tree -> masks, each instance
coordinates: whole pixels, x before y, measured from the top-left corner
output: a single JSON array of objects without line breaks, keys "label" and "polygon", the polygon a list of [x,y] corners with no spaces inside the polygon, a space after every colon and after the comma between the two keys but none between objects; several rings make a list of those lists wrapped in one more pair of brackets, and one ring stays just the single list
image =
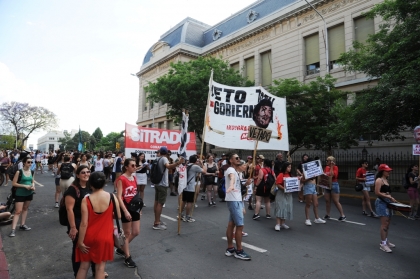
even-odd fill
[{"label": "tree", "polygon": [[113,132],[110,133],[104,137],[102,137],[102,138],[96,146],[97,149],[104,150],[115,150],[116,143],[121,137],[121,133]]},{"label": "tree", "polygon": [[0,149],[8,149],[10,150],[14,148],[15,146],[15,139],[16,139],[14,135],[1,135],[0,138]]},{"label": "tree", "polygon": [[208,86],[212,68],[213,70],[213,79],[217,82],[231,86],[252,86],[253,84],[232,68],[227,61],[211,57],[199,57],[198,59],[185,62],[171,63],[171,67],[169,71],[166,75],[159,77],[155,83],[149,83],[145,90],[150,93],[148,100],[155,102],[167,103],[169,107],[166,113],[168,119],[173,119],[177,123],[181,122],[183,108],[189,111],[189,129],[195,131],[198,137],[202,142],[202,136],[205,113],[209,89]]},{"label": "tree", "polygon": [[51,129],[57,127],[57,122],[56,115],[52,112],[45,108],[37,106],[31,106],[27,103],[12,102],[10,103],[3,103],[0,107],[0,118],[2,122],[6,123],[15,134],[19,145],[21,145],[17,147],[22,147],[24,142],[28,139],[31,133],[38,131]]},{"label": "tree", "polygon": [[379,77],[378,84],[365,90],[356,96],[354,103],[340,112],[342,121],[341,125],[346,133],[343,137],[356,138],[363,134],[369,133],[377,134],[379,138],[385,140],[404,139],[400,132],[416,126],[420,124],[419,110],[420,106],[420,83],[419,79],[420,67],[420,0],[386,0],[376,5],[365,15],[370,18],[382,17],[385,23],[380,26],[379,32],[371,35],[365,43],[353,42],[353,49],[341,55],[340,59],[346,71],[355,72],[363,72],[370,78]]},{"label": "tree", "polygon": [[[65,147],[65,150],[78,150],[79,138],[79,133],[76,133],[73,137],[69,134],[70,133],[64,132],[64,138],[62,138],[58,141]],[[91,136],[88,132],[84,131],[81,131],[82,139],[82,143],[85,144],[86,142],[86,146],[88,149],[92,149],[91,142]]]},{"label": "tree", "polygon": [[100,128],[98,128],[100,127],[96,128],[92,135],[96,140],[96,142],[98,142],[103,138],[103,134]]},{"label": "tree", "polygon": [[336,134],[332,125],[338,121],[338,117],[333,113],[335,107],[340,105],[340,99],[346,96],[346,92],[339,91],[333,87],[336,80],[329,75],[324,78],[318,77],[316,80],[306,84],[295,79],[281,79],[273,81],[273,85],[268,90],[273,94],[280,97],[286,97],[287,103],[287,113],[289,142],[291,146],[290,154],[292,154],[301,147],[319,149],[329,151],[333,148],[339,146],[336,140]]}]

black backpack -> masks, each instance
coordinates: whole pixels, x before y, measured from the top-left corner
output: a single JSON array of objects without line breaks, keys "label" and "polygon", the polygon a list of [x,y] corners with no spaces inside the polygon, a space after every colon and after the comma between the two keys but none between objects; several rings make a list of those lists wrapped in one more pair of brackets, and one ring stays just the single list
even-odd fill
[{"label": "black backpack", "polygon": [[[68,226],[69,224],[68,220],[67,211],[65,203],[65,199],[67,191],[63,194],[63,196],[60,202],[59,211],[58,209],[59,215],[59,223],[64,226]],[[80,191],[77,186],[72,185],[68,187],[73,187],[76,189],[77,197],[78,199],[80,196]]]},{"label": "black backpack", "polygon": [[73,176],[73,172],[74,168],[73,169],[72,163],[62,163],[60,168],[60,172],[61,178],[62,179],[66,180]]},{"label": "black backpack", "polygon": [[[258,186],[259,188],[262,184],[264,187],[264,193],[270,193],[272,185],[274,184],[276,179],[275,178],[271,169],[270,170],[268,173],[267,168],[263,168],[262,170],[265,175],[264,169],[266,169],[267,173],[267,176],[264,175],[263,179],[262,180]],[[266,176],[266,180],[265,178]]]},{"label": "black backpack", "polygon": [[[19,160],[10,167],[7,170],[7,174],[10,180],[13,181],[14,176],[19,169],[18,170],[18,166],[21,161],[22,160]],[[21,174],[20,175],[21,177]]]},{"label": "black backpack", "polygon": [[159,160],[154,160],[151,167],[150,181],[154,184],[159,184],[162,180],[162,179],[164,172],[160,171],[159,167],[158,166],[159,162],[162,158],[157,159]]},{"label": "black backpack", "polygon": [[220,179],[219,178],[218,185],[218,195],[220,199],[224,200],[226,196],[225,182],[225,178],[224,177]]}]

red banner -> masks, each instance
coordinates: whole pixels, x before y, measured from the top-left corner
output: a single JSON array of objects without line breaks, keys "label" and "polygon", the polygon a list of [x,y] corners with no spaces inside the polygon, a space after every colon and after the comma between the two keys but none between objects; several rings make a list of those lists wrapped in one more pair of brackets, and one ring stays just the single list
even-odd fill
[{"label": "red banner", "polygon": [[[147,128],[129,124],[126,123],[125,136],[125,155],[129,158],[131,157],[130,153],[146,153],[146,160],[156,158],[156,152],[161,146],[165,146],[172,152],[172,156],[175,160],[180,145],[181,137],[181,131],[177,130],[171,130]],[[187,138],[187,143],[186,148],[187,152],[187,156],[189,156],[197,153],[196,148],[196,141],[194,132],[189,132]]]}]

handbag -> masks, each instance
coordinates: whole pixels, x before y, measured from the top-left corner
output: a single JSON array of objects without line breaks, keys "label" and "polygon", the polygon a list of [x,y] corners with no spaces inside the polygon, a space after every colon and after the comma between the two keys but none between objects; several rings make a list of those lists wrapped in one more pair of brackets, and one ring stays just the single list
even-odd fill
[{"label": "handbag", "polygon": [[355,187],[355,191],[358,192],[362,191],[364,187],[364,185],[360,183],[356,183]]},{"label": "handbag", "polygon": [[126,208],[130,211],[133,212],[139,212],[142,208],[144,204],[143,201],[140,196],[139,192],[137,192],[135,196],[131,199],[130,203],[125,203]]},{"label": "handbag", "polygon": [[120,229],[120,222],[118,216],[115,202],[113,193],[109,195],[111,195],[111,199],[113,203],[113,208],[114,214],[116,221],[116,229],[114,225],[114,231],[113,235],[114,239],[114,246],[117,248],[122,249],[123,245],[125,244],[125,240],[126,238],[122,229],[121,227]]},{"label": "handbag", "polygon": [[275,184],[273,184],[271,188],[270,193],[275,196],[278,189],[277,185]]}]

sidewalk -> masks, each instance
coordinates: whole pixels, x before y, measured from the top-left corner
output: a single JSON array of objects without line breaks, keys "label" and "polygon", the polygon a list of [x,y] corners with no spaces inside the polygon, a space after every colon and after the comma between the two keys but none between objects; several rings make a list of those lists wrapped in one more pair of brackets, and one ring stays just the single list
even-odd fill
[{"label": "sidewalk", "polygon": [[3,279],[9,279],[9,273],[7,260],[5,254],[3,250],[3,245],[1,235],[0,236],[0,278]]},{"label": "sidewalk", "polygon": [[[343,197],[362,199],[362,192],[356,192],[352,186],[352,188],[348,187],[341,187],[340,185],[340,196]],[[403,203],[409,205],[409,201],[407,193],[397,192],[392,192],[391,194],[393,198],[395,198],[398,202]],[[374,201],[377,198],[374,192],[370,192],[369,195],[370,195],[370,199]]]}]

